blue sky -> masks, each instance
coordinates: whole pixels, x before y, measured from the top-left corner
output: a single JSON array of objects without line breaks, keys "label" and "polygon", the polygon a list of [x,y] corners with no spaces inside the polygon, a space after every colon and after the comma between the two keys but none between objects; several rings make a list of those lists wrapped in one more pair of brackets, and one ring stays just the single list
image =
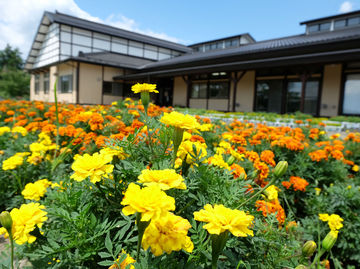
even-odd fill
[{"label": "blue sky", "polygon": [[190,44],[243,33],[250,33],[257,41],[304,33],[304,27],[298,24],[302,21],[351,11],[360,10],[360,0],[303,0],[299,1],[289,0],[247,0],[225,0],[221,1],[207,0],[184,0],[180,1],[162,0],[62,0],[0,0],[0,49],[4,48],[7,44],[19,48],[22,53],[23,58],[26,58],[44,10],[53,11],[57,10],[61,12],[86,19],[111,25],[125,29],[185,44]]},{"label": "blue sky", "polygon": [[188,43],[194,43],[216,38],[248,32],[257,40],[261,40],[302,33],[305,27],[298,24],[301,21],[339,13],[341,5],[345,2],[350,2],[353,11],[360,8],[360,1],[319,0],[285,1],[275,0],[271,1],[267,0],[246,1],[236,0],[215,1],[197,0],[170,1],[162,0],[147,1],[143,0],[134,1],[128,0],[119,1],[114,0],[102,1],[76,0],[78,6],[93,15],[98,16],[103,19],[114,13],[121,14],[136,21],[139,28],[144,29],[148,28],[156,32],[162,32]]}]

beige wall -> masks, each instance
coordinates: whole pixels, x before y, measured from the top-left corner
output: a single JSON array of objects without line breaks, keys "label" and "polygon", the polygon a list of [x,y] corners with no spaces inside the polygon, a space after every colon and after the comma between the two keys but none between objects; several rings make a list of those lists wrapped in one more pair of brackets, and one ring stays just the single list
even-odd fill
[{"label": "beige wall", "polygon": [[230,105],[228,99],[209,99],[208,104],[208,109],[210,110],[214,110],[227,111],[231,110],[231,102]]},{"label": "beige wall", "polygon": [[189,102],[189,107],[192,108],[202,109],[206,109],[206,103],[207,103],[206,99],[190,99]]},{"label": "beige wall", "polygon": [[30,100],[35,100],[34,84],[35,82],[35,75],[33,74],[31,74],[30,79]]},{"label": "beige wall", "polygon": [[255,79],[255,71],[247,71],[245,74],[238,83],[237,85],[236,100],[236,104],[235,111],[248,112],[254,111],[253,110],[254,95]]},{"label": "beige wall", "polygon": [[102,70],[102,66],[83,63],[80,63],[79,82],[79,103],[88,104],[101,104],[102,100],[102,81],[103,81],[102,77],[103,73]]},{"label": "beige wall", "polygon": [[187,95],[187,85],[183,79],[182,77],[175,77],[174,80],[173,99],[173,106],[185,106],[187,105],[186,101]]},{"label": "beige wall", "polygon": [[106,105],[110,105],[112,102],[120,100],[122,100],[124,99],[120,96],[107,95],[103,95],[103,104]]},{"label": "beige wall", "polygon": [[106,81],[113,81],[113,77],[115,76],[119,76],[124,74],[123,69],[110,67],[104,67],[104,76],[103,80]]},{"label": "beige wall", "polygon": [[320,112],[320,116],[336,116],[338,113],[338,109],[340,96],[341,82],[342,64],[331,64],[329,65],[325,65],[324,69],[322,89],[321,100]]}]

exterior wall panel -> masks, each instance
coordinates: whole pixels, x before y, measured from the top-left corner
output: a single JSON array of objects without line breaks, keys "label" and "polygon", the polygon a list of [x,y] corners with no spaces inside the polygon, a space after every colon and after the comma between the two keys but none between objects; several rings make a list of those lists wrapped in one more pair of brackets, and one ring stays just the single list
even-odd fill
[{"label": "exterior wall panel", "polygon": [[79,66],[80,71],[79,78],[80,81],[79,86],[79,104],[102,104],[102,66],[80,63],[80,68]]},{"label": "exterior wall panel", "polygon": [[320,112],[320,116],[334,116],[338,115],[338,110],[340,95],[341,82],[342,66],[341,64],[332,64],[328,65],[325,65],[324,69],[322,89],[321,100]]},{"label": "exterior wall panel", "polygon": [[254,91],[255,83],[255,71],[247,71],[246,73],[238,83],[237,87],[236,98],[236,104],[235,111],[248,112],[249,112],[253,111],[254,95],[255,89]]},{"label": "exterior wall panel", "polygon": [[113,102],[120,100],[123,100],[123,97],[119,96],[107,95],[103,95],[103,104],[105,105],[109,105]]},{"label": "exterior wall panel", "polygon": [[228,106],[229,102],[228,99],[209,99],[208,102],[208,109],[211,110],[229,111]]},{"label": "exterior wall panel", "polygon": [[174,80],[173,99],[173,106],[186,106],[187,102],[186,103],[187,93],[187,85],[183,79],[182,77],[175,77]]},{"label": "exterior wall panel", "polygon": [[202,109],[206,109],[206,105],[207,101],[206,99],[190,99],[189,106],[191,108]]},{"label": "exterior wall panel", "polygon": [[115,76],[119,76],[124,74],[123,69],[110,67],[104,67],[104,76],[103,80],[106,81],[113,81],[113,77]]}]

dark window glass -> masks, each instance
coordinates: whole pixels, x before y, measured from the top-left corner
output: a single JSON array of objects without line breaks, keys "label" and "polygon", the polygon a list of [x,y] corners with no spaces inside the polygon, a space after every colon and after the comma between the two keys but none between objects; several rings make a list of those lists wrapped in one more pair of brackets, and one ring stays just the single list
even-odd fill
[{"label": "dark window glass", "polygon": [[281,103],[282,97],[283,81],[281,80],[265,80],[263,81],[259,81],[257,82],[256,101],[255,110],[258,111],[281,113]]},{"label": "dark window glass", "polygon": [[303,112],[308,114],[315,115],[317,114],[318,102],[318,101],[319,81],[308,81],[306,82],[305,95],[304,106],[304,110]]},{"label": "dark window glass", "polygon": [[327,23],[321,23],[320,26],[320,31],[326,31],[330,30],[331,23],[329,22],[325,22]]},{"label": "dark window glass", "polygon": [[205,51],[209,51],[211,49],[210,44],[206,44],[205,47]]},{"label": "dark window glass", "polygon": [[360,114],[360,108],[359,104],[360,96],[360,74],[349,74],[346,76],[346,80],[344,90],[343,112],[345,114]]},{"label": "dark window glass", "polygon": [[125,83],[123,85],[123,95],[126,99],[126,97],[133,98],[138,98],[139,96],[139,94],[135,94],[131,89],[131,86],[136,83],[131,84]]},{"label": "dark window glass", "polygon": [[344,19],[340,20],[336,20],[334,24],[334,28],[337,29],[344,28],[346,25],[346,20]]},{"label": "dark window glass", "polygon": [[360,23],[360,17],[353,17],[355,18],[350,18],[348,19],[348,23],[347,25],[349,26],[356,25]]},{"label": "dark window glass", "polygon": [[203,82],[205,83],[193,83],[192,86],[191,94],[191,98],[206,98],[207,94],[206,95],[207,89],[207,83]]},{"label": "dark window glass", "polygon": [[229,83],[227,82],[210,82],[209,85],[209,98],[212,99],[228,99],[229,97]]},{"label": "dark window glass", "polygon": [[317,24],[315,25],[308,26],[308,30],[310,34],[311,33],[319,31],[319,25]]},{"label": "dark window glass", "polygon": [[72,91],[72,75],[63,75],[65,76],[60,76],[59,81],[60,87],[60,93],[71,93]]},{"label": "dark window glass", "polygon": [[236,39],[232,39],[231,42],[231,46],[239,46],[239,40],[237,37]]},{"label": "dark window glass", "polygon": [[226,40],[225,43],[225,48],[227,48],[231,47],[231,40]]},{"label": "dark window glass", "polygon": [[223,41],[218,42],[216,43],[217,49],[222,49],[223,47]]},{"label": "dark window glass", "polygon": [[112,82],[103,81],[103,94],[112,94]]},{"label": "dark window glass", "polygon": [[40,76],[41,75],[37,74],[35,76],[35,84],[34,86],[35,94],[38,94],[40,90],[40,84],[39,82]]},{"label": "dark window glass", "polygon": [[44,92],[45,94],[49,93],[49,72],[48,72],[44,74],[44,83],[43,81],[44,87]]},{"label": "dark window glass", "polygon": [[302,87],[302,82],[300,81],[289,81],[287,87],[287,103],[286,108],[287,108],[286,112],[289,113],[293,113],[297,111],[300,111],[301,93]]},{"label": "dark window glass", "polygon": [[214,44],[211,44],[210,48],[211,50],[215,50],[217,48],[217,44],[216,43],[212,43]]}]

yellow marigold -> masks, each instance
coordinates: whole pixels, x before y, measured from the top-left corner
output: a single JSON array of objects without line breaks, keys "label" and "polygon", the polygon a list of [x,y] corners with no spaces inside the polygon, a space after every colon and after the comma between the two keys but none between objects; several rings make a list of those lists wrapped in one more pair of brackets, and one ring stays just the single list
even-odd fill
[{"label": "yellow marigold", "polygon": [[114,166],[108,163],[112,162],[112,157],[109,155],[104,155],[97,153],[92,154],[94,155],[84,154],[83,156],[79,156],[74,157],[74,162],[72,165],[72,169],[76,172],[70,177],[77,181],[82,181],[88,177],[90,177],[90,181],[95,184],[97,182],[101,181],[102,177],[103,177],[112,173]]},{"label": "yellow marigold", "polygon": [[143,249],[148,249],[150,246],[152,253],[156,256],[161,256],[165,251],[168,255],[173,251],[179,251],[183,249],[188,252],[192,252],[194,246],[189,236],[187,236],[188,231],[191,227],[189,221],[181,217],[168,212],[167,214],[160,218],[155,220],[152,220],[147,228],[146,228],[142,242]]},{"label": "yellow marigold", "polygon": [[0,136],[4,135],[6,133],[10,132],[11,130],[9,127],[5,126],[4,127],[0,127]]},{"label": "yellow marigold", "polygon": [[[193,142],[189,141],[185,141],[180,144],[177,154],[177,157],[183,160],[186,158],[186,162],[189,164],[195,163],[196,159],[195,159],[197,156],[197,159],[201,159],[207,156],[207,152],[206,149],[207,147],[205,143],[197,142],[199,141]],[[195,147],[196,152],[195,154],[194,149]]]},{"label": "yellow marigold", "polygon": [[125,215],[129,215],[134,214],[137,212],[141,213],[141,221],[147,221],[159,218],[164,215],[169,211],[175,210],[175,199],[169,196],[156,185],[145,187],[141,189],[140,186],[134,183],[130,183],[126,191],[123,199],[121,204],[125,206],[122,211]]},{"label": "yellow marigold", "polygon": [[215,155],[210,157],[209,159],[208,157],[208,163],[214,166],[216,166],[226,169],[231,170],[230,166],[225,162],[222,156],[223,155],[216,154]]},{"label": "yellow marigold", "polygon": [[177,174],[175,170],[171,169],[157,170],[152,170],[146,169],[141,172],[141,173],[138,178],[139,179],[138,183],[142,183],[146,186],[157,185],[163,190],[167,190],[173,188],[182,189],[186,189],[186,186],[184,182],[184,178],[181,175]]},{"label": "yellow marigold", "polygon": [[203,209],[197,212],[194,212],[194,219],[200,221],[208,223],[203,227],[211,234],[215,234],[219,235],[227,230],[231,232],[234,236],[241,237],[245,237],[249,235],[253,236],[253,231],[248,228],[252,223],[254,216],[246,214],[244,211],[236,210],[238,209],[233,210],[226,207],[222,205],[214,205],[206,204]]},{"label": "yellow marigold", "polygon": [[45,194],[48,187],[51,186],[52,183],[48,180],[47,179],[43,179],[35,182],[26,184],[24,189],[21,193],[24,197],[25,199],[39,201]]},{"label": "yellow marigold", "polygon": [[12,170],[16,168],[17,166],[21,166],[22,165],[24,160],[24,156],[26,156],[30,154],[31,153],[25,152],[19,152],[14,155],[3,161],[2,165],[2,169],[5,170]]},{"label": "yellow marigold", "polygon": [[207,131],[211,131],[213,128],[213,124],[202,124],[199,128],[199,130],[203,132]]},{"label": "yellow marigold", "polygon": [[[13,221],[12,228],[12,234],[14,239],[17,244],[21,245],[27,242],[32,244],[36,239],[36,237],[30,234],[37,226],[41,228],[43,224],[47,219],[47,212],[42,210],[46,207],[37,203],[30,203],[28,204],[22,204],[20,208],[15,208],[11,210],[10,214]],[[0,230],[0,235],[4,234],[6,238],[9,236],[5,228],[1,227]]]},{"label": "yellow marigold", "polygon": [[269,186],[265,191],[266,196],[267,195],[268,200],[273,201],[273,200],[277,200],[278,198],[278,193],[280,190],[277,186],[273,185]]},{"label": "yellow marigold", "polygon": [[156,89],[156,84],[152,84],[144,83],[141,84],[139,83],[136,84],[131,87],[133,88],[131,88],[134,93],[149,92],[153,92],[158,93],[158,91],[154,89]]},{"label": "yellow marigold", "polygon": [[173,126],[177,128],[184,129],[198,129],[201,125],[197,122],[196,118],[190,115],[185,115],[181,113],[174,111],[170,113],[164,113],[163,117],[159,121],[167,125]]},{"label": "yellow marigold", "polygon": [[352,168],[352,171],[357,172],[359,171],[359,166],[358,165],[354,165]]},{"label": "yellow marigold", "polygon": [[19,133],[23,136],[25,136],[29,133],[27,131],[24,127],[18,126],[16,126],[12,128],[11,131],[13,133]]},{"label": "yellow marigold", "polygon": [[[111,269],[132,269],[136,268],[131,264],[135,263],[135,259],[134,259],[128,254],[123,250],[122,250],[121,254],[124,255],[125,253],[126,257],[122,262],[121,261],[120,268],[118,265],[120,258],[119,258],[116,260],[117,264],[114,264],[108,268]],[[130,268],[129,266],[130,264]]]},{"label": "yellow marigold", "polygon": [[329,214],[319,214],[319,219],[325,222],[326,221],[327,221],[329,226],[332,231],[336,231],[342,228],[343,226],[342,221],[343,223],[343,220],[339,215],[335,214],[327,215]]},{"label": "yellow marigold", "polygon": [[111,157],[115,156],[122,160],[126,158],[128,155],[124,152],[123,148],[117,146],[117,147],[114,148],[106,147],[100,150],[100,154],[105,155],[110,155]]}]

